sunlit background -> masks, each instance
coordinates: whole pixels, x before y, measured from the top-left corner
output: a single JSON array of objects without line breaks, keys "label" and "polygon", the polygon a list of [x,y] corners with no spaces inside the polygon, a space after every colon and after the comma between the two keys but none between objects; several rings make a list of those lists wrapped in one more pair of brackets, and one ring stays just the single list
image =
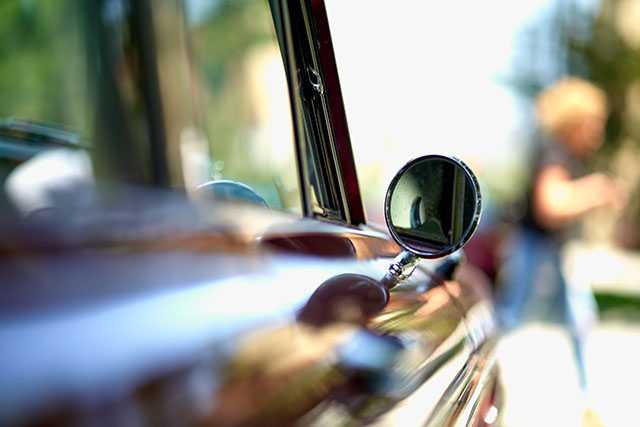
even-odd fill
[{"label": "sunlit background", "polygon": [[[509,209],[525,194],[535,128],[532,104],[536,92],[564,75],[571,74],[590,79],[606,91],[612,105],[605,144],[592,161],[593,168],[624,178],[631,191],[631,202],[623,214],[597,213],[586,219],[582,236],[565,248],[565,269],[574,275],[589,278],[600,309],[600,321],[587,343],[587,365],[590,383],[588,396],[580,395],[570,342],[561,327],[535,324],[504,338],[501,355],[508,399],[504,425],[603,425],[627,426],[635,421],[633,397],[640,375],[634,361],[640,357],[640,278],[638,172],[640,140],[638,99],[640,79],[640,1],[630,0],[544,0],[479,2],[351,1],[327,0],[327,6],[358,171],[370,222],[383,223],[382,207],[385,187],[395,172],[407,159],[430,152],[459,156],[479,174],[486,203],[482,227],[499,229]],[[584,405],[592,406],[597,416],[586,420],[579,418]]]},{"label": "sunlit background", "polygon": [[528,153],[532,125],[531,100],[537,85],[547,85],[568,69],[559,63],[563,58],[554,39],[553,22],[573,7],[590,16],[595,14],[596,0],[566,2],[541,0],[514,2],[506,1],[483,3],[469,1],[443,4],[407,1],[393,2],[371,1],[351,2],[328,1],[328,11],[354,149],[365,194],[369,199],[369,212],[373,220],[380,220],[379,203],[385,185],[398,168],[409,158],[430,152],[454,155],[469,163],[482,177],[496,197],[519,191],[523,178],[520,171]]}]

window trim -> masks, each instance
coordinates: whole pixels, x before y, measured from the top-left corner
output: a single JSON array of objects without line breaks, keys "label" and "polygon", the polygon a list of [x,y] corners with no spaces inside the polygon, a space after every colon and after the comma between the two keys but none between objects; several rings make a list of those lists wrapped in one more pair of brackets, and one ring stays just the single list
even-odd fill
[{"label": "window trim", "polygon": [[362,200],[351,143],[336,62],[324,0],[312,0],[318,43],[318,55],[322,66],[331,123],[334,134],[333,142],[335,155],[341,172],[344,189],[345,205],[348,211],[351,224],[366,224],[366,215]]},{"label": "window trim", "polygon": [[[281,47],[289,88],[304,215],[355,225],[366,223],[366,219],[359,188],[342,97],[324,4],[321,0],[270,0],[276,31]],[[324,186],[314,186],[321,212],[314,212],[310,193],[311,173],[308,161],[320,169],[324,177],[317,177]]]}]

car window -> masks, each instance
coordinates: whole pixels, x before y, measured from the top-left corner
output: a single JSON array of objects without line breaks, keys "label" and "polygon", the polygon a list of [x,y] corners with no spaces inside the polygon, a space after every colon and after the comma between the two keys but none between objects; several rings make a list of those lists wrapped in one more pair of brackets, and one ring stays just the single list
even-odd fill
[{"label": "car window", "polygon": [[[48,186],[53,177],[43,169],[56,169],[63,161],[73,177],[83,175],[133,183],[199,189],[223,195],[262,202],[272,208],[302,213],[286,77],[268,5],[265,0],[152,2],[147,11],[139,6],[146,3],[126,0],[33,2],[6,0],[0,6],[3,35],[0,39],[0,67],[3,77],[0,82],[0,177],[2,206],[11,205],[21,211],[30,210],[18,199],[26,186]],[[11,180],[17,167],[54,148],[65,153],[54,155],[47,161],[33,161],[29,171]],[[84,155],[68,154],[82,147]],[[33,176],[45,176],[35,184]]]},{"label": "car window", "polygon": [[213,180],[235,181],[247,185],[261,195],[269,206],[301,213],[300,194],[295,157],[288,89],[281,55],[267,2],[263,0],[222,1],[206,2],[199,0],[186,0],[185,5],[194,76],[197,82],[197,93],[204,112],[204,126],[210,140],[212,175]]}]

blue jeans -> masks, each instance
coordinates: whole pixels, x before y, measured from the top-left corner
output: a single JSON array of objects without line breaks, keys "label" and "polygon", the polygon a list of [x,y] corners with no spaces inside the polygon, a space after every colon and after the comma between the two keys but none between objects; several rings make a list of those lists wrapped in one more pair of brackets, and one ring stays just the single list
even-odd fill
[{"label": "blue jeans", "polygon": [[501,268],[500,281],[497,293],[498,312],[504,330],[509,331],[530,320],[559,322],[565,326],[571,338],[581,387],[585,390],[587,385],[583,351],[586,327],[595,317],[596,307],[594,298],[587,285],[579,286],[568,282],[563,275],[561,263],[560,246],[552,237],[526,228],[520,228],[514,232],[505,248],[506,252]]}]

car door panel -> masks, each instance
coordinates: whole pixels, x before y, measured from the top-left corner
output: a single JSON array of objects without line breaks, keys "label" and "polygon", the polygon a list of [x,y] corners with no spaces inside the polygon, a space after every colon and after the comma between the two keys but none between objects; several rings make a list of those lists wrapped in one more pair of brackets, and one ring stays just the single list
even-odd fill
[{"label": "car door panel", "polygon": [[[262,166],[264,158],[251,165],[233,138],[211,139],[230,159],[210,159],[212,170],[190,174],[188,168],[199,164],[203,138],[200,131],[203,83],[189,57],[187,19],[194,36],[208,33],[199,20],[187,16],[183,2],[132,0],[125,2],[98,1],[78,8],[77,20],[86,14],[87,67],[93,74],[97,139],[73,149],[96,162],[96,174],[79,175],[77,185],[59,189],[45,209],[0,217],[0,425],[165,426],[316,425],[482,425],[485,413],[497,405],[496,326],[487,278],[462,261],[453,275],[438,273],[442,260],[423,260],[408,278],[395,287],[382,280],[402,248],[387,233],[368,227],[359,188],[324,4],[321,0],[273,0],[260,6],[272,15],[288,85],[295,149],[289,169],[298,171],[301,214],[293,214],[298,205],[281,203],[292,194],[281,183],[256,180],[263,194],[239,181],[215,178],[232,159],[237,172]],[[11,134],[27,147],[35,139],[51,140],[56,127],[27,121]],[[212,2],[242,17],[244,3]],[[250,197],[237,197],[221,192],[219,183],[241,190]],[[220,71],[214,60],[209,70],[215,82]],[[243,129],[234,136],[254,137],[253,129]],[[210,110],[226,115],[227,103]],[[230,70],[240,67],[230,53]]]}]

